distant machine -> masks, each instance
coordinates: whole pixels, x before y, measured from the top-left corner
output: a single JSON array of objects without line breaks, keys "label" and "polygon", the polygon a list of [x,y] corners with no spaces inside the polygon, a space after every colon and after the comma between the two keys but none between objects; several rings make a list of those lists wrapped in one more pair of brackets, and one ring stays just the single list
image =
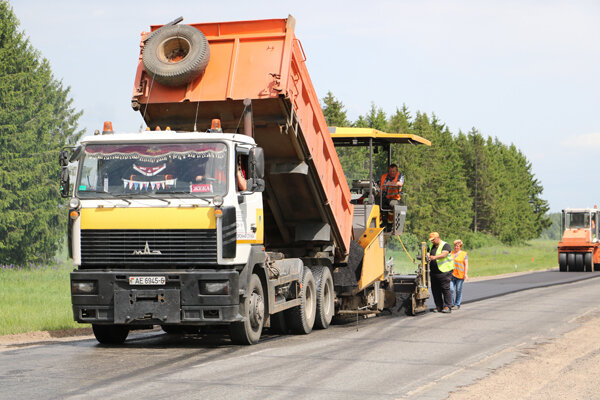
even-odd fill
[{"label": "distant machine", "polygon": [[596,208],[574,208],[562,210],[561,223],[562,238],[558,245],[558,258],[560,271],[564,272],[573,271],[584,272],[600,271],[600,252],[598,238],[598,226],[599,210]]}]

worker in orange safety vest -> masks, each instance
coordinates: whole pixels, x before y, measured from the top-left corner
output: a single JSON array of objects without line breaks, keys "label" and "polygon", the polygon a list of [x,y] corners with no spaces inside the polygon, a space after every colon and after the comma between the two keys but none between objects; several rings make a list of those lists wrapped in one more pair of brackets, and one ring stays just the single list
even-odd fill
[{"label": "worker in orange safety vest", "polygon": [[387,213],[387,216],[383,214],[382,218],[387,230],[390,230],[393,224],[394,212],[387,212],[393,209],[393,206],[397,205],[401,197],[401,192],[404,182],[404,176],[398,172],[398,168],[396,164],[391,164],[388,169],[388,173],[383,174],[380,181],[381,199],[381,205],[382,213]]},{"label": "worker in orange safety vest", "polygon": [[451,287],[453,303],[453,308],[460,309],[462,298],[462,288],[465,279],[468,279],[468,256],[466,251],[462,250],[463,244],[462,240],[458,239],[454,241],[454,249],[451,254],[454,264],[454,268],[450,285]]}]

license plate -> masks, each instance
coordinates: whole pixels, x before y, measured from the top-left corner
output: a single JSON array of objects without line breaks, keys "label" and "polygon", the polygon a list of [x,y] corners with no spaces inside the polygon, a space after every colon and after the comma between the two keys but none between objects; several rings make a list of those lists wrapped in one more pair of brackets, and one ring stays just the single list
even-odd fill
[{"label": "license plate", "polygon": [[130,277],[129,278],[129,284],[132,285],[165,285],[167,279],[163,276],[132,276]]}]

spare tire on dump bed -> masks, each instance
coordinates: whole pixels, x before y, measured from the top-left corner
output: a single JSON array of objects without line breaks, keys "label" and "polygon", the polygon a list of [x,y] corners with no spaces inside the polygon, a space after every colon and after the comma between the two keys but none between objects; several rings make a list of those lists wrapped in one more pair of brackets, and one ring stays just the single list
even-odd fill
[{"label": "spare tire on dump bed", "polygon": [[167,86],[181,86],[190,82],[201,74],[207,66],[210,56],[209,42],[201,31],[189,25],[175,25],[162,28],[153,33],[144,46],[142,61],[147,73],[156,81]]}]

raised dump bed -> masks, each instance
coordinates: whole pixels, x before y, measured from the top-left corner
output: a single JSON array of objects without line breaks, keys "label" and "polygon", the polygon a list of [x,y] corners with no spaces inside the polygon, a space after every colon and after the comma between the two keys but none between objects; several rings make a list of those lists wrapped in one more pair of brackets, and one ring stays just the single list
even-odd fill
[{"label": "raised dump bed", "polygon": [[[341,260],[347,255],[351,238],[353,206],[350,202],[350,192],[305,64],[306,58],[301,45],[294,33],[295,20],[291,16],[286,19],[190,24],[203,33],[207,41],[209,57],[205,68],[183,83],[174,83],[147,70],[148,58],[161,59],[168,69],[194,55],[197,32],[193,31],[190,37],[183,33],[185,25],[175,25],[156,33],[162,26],[151,26],[152,33],[142,33],[141,51],[134,87],[132,106],[141,113],[148,126],[154,129],[158,126],[182,131],[205,130],[210,127],[212,119],[220,119],[224,132],[239,131],[244,110],[243,100],[248,98],[252,100],[254,135],[257,144],[264,149],[266,162],[265,243],[269,248],[298,248],[318,242],[335,244],[336,259]],[[167,30],[174,32],[157,46],[146,50],[149,36],[163,34]],[[182,34],[175,33],[182,28]]]}]

